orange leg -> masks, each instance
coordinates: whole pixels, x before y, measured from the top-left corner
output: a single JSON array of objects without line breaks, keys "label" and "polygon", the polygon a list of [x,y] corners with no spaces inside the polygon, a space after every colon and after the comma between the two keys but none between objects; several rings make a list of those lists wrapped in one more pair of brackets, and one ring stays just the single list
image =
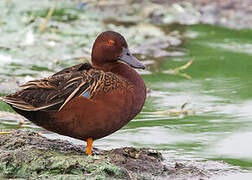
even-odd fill
[{"label": "orange leg", "polygon": [[93,138],[89,138],[86,140],[87,144],[86,154],[88,155],[92,155],[92,150]]}]

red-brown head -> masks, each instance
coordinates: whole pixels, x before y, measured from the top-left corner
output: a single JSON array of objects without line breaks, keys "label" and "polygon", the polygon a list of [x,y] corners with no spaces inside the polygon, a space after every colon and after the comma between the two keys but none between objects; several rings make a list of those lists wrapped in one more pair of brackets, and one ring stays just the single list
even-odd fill
[{"label": "red-brown head", "polygon": [[107,31],[102,33],[96,38],[96,39],[93,46],[92,53],[92,61],[93,65],[101,67],[106,65],[115,63],[119,60],[120,60],[126,63],[135,68],[140,68],[144,69],[146,67],[136,59],[130,52],[126,41],[122,35],[116,32],[111,31]]}]

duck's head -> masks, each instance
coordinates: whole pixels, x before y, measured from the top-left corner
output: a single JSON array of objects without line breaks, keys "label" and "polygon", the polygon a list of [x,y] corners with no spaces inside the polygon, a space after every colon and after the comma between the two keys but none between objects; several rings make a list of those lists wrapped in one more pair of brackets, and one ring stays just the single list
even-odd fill
[{"label": "duck's head", "polygon": [[102,33],[96,38],[96,39],[93,46],[92,53],[92,62],[94,66],[102,67],[116,63],[118,61],[122,61],[126,63],[131,66],[131,67],[144,69],[146,67],[136,59],[130,52],[126,41],[122,35],[116,32],[111,31],[107,31]]}]

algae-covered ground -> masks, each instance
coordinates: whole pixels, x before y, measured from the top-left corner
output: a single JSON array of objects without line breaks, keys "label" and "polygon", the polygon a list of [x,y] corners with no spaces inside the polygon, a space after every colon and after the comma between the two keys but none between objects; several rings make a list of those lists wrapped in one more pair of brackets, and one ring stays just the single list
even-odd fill
[{"label": "algae-covered ground", "polygon": [[10,134],[1,135],[0,142],[0,178],[35,179],[122,179],[186,179],[190,178],[195,179],[203,179],[216,176],[239,172],[239,169],[228,165],[222,162],[207,161],[205,162],[165,162],[160,152],[148,149],[138,149],[130,147],[119,148],[105,151],[103,150],[94,149],[94,156],[88,156],[84,154],[84,146],[75,145],[67,141],[48,139],[35,132],[18,130]]}]

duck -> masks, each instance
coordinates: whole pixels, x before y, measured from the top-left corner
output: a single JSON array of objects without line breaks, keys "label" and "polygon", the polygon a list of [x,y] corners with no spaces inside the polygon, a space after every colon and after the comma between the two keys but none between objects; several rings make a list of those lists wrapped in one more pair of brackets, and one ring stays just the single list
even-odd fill
[{"label": "duck", "polygon": [[120,33],[112,31],[106,31],[98,35],[92,47],[91,59],[91,63],[86,62],[66,68],[48,77],[38,80],[29,81],[20,86],[21,90],[5,96],[0,97],[0,99],[11,106],[16,112],[35,124],[45,129],[59,134],[86,141],[86,155],[92,155],[92,151],[93,141],[109,135],[120,129],[133,119],[142,110],[146,97],[146,87],[144,81],[134,68],[143,69],[146,67],[133,56],[128,47],[126,40]]}]

